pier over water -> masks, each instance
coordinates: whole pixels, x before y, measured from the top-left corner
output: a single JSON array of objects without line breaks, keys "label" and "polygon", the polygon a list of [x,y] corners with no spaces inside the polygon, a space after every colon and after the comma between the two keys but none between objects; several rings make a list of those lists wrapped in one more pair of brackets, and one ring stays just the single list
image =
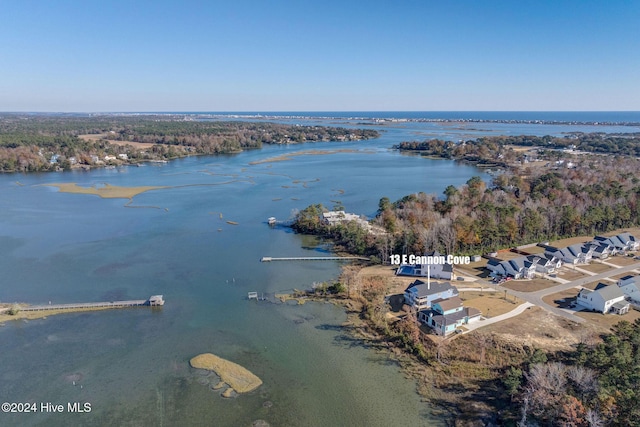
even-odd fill
[{"label": "pier over water", "polygon": [[128,300],[122,301],[100,302],[77,303],[63,304],[34,305],[20,308],[20,311],[35,311],[58,310],[88,309],[97,308],[121,308],[143,306],[150,306],[152,307],[164,305],[164,300],[162,295],[155,295],[146,300]]},{"label": "pier over water", "polygon": [[336,260],[358,260],[369,261],[369,258],[363,257],[349,256],[345,257],[333,256],[327,257],[262,257],[260,262],[283,261],[313,261]]}]

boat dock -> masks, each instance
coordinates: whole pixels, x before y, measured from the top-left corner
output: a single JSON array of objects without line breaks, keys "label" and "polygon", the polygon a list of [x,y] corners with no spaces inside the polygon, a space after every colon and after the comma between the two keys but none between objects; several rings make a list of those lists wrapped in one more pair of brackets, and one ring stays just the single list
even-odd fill
[{"label": "boat dock", "polygon": [[335,256],[321,257],[265,257],[267,256],[261,258],[261,262],[282,261],[314,261],[337,260],[360,260],[369,261],[369,258],[363,257],[348,256],[346,257]]},{"label": "boat dock", "polygon": [[74,309],[112,308],[121,308],[143,306],[150,306],[152,307],[164,305],[164,300],[162,295],[155,295],[146,300],[133,300],[104,302],[82,303],[60,304],[34,305],[20,308],[20,311],[38,311]]}]

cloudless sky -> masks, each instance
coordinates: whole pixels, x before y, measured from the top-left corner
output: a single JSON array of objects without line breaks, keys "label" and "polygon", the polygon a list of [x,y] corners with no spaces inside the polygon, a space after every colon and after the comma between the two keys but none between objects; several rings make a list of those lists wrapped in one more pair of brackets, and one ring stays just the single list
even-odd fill
[{"label": "cloudless sky", "polygon": [[262,0],[196,1],[0,0],[0,111],[234,111],[547,110],[640,110],[640,1],[611,0],[607,1],[387,0],[350,1]]}]

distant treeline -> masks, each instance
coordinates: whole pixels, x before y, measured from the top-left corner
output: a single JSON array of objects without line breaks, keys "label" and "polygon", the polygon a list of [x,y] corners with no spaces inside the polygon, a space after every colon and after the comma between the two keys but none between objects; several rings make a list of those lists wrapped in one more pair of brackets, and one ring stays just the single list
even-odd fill
[{"label": "distant treeline", "polygon": [[[83,117],[24,115],[0,115],[0,172],[25,171],[42,171],[66,169],[74,165],[94,166],[103,163],[105,156],[127,155],[126,159],[109,160],[115,163],[128,163],[149,160],[169,159],[192,154],[209,154],[236,152],[246,149],[259,148],[264,144],[288,144],[305,142],[342,140],[346,141],[368,139],[380,136],[375,130],[350,129],[333,127],[288,125],[272,123],[205,121],[184,120],[184,116],[105,116]],[[147,143],[156,144],[152,148],[143,150],[135,143]],[[90,140],[85,140],[79,135],[96,135]],[[132,144],[112,144],[108,141],[128,142]]]},{"label": "distant treeline", "polygon": [[385,197],[381,198],[375,223],[388,233],[373,235],[357,228],[356,224],[327,227],[318,219],[323,207],[316,205],[301,211],[295,224],[297,231],[323,235],[335,239],[342,247],[359,254],[375,255],[385,262],[392,253],[407,253],[420,254],[433,250],[451,254],[479,254],[530,243],[580,235],[591,235],[616,229],[640,225],[640,160],[633,158],[601,156],[586,156],[578,168],[534,169],[526,176],[511,171],[495,177],[490,184],[475,176],[460,187],[448,186],[444,192],[444,197],[422,193],[410,194],[394,202]]},{"label": "distant treeline", "polygon": [[564,137],[520,135],[516,136],[499,136],[483,137],[458,143],[436,139],[421,141],[403,142],[393,147],[397,149],[411,151],[420,151],[428,155],[437,156],[442,158],[493,161],[507,164],[509,160],[520,160],[524,155],[507,148],[511,146],[532,147],[540,147],[546,149],[569,149],[587,152],[619,155],[640,156],[640,133],[619,133],[615,134],[595,133],[578,133],[570,133]]}]

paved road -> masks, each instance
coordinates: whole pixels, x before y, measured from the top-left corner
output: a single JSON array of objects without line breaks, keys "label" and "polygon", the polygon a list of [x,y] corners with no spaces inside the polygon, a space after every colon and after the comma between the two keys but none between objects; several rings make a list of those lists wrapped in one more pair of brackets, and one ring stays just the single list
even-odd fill
[{"label": "paved road", "polygon": [[504,314],[496,316],[489,318],[484,318],[484,317],[477,321],[463,326],[467,329],[463,333],[467,333],[479,328],[519,315],[523,312],[528,308],[533,306],[533,303],[525,302],[517,307],[513,310]]}]

